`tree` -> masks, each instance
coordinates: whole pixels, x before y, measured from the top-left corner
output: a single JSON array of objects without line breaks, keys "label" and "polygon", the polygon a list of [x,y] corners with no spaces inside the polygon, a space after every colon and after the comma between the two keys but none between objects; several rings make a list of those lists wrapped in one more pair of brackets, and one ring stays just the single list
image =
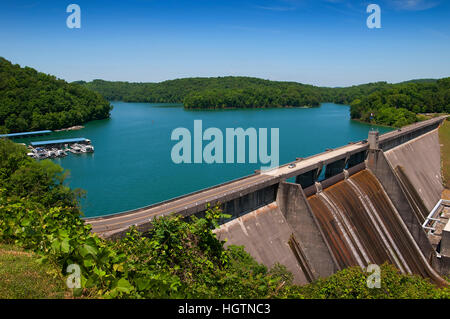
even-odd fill
[{"label": "tree", "polygon": [[[109,117],[112,106],[100,94],[91,91],[79,84],[70,84],[53,76],[47,75],[28,67],[22,68],[18,65],[13,65],[8,61],[0,57],[0,125],[6,128],[10,133],[42,129],[57,129],[76,124],[81,124],[87,121],[105,118]],[[73,111],[81,116],[75,117],[67,115]]]}]

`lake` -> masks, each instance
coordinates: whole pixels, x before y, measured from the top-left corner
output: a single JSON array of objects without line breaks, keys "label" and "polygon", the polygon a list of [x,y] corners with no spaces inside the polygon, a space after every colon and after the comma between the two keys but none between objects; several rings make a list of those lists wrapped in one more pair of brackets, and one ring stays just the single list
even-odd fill
[{"label": "lake", "polygon": [[[48,136],[30,139],[34,141],[65,138],[82,137],[90,139],[95,148],[95,153],[78,155],[70,154],[64,158],[52,160],[71,172],[67,182],[69,186],[86,190],[88,195],[82,201],[82,206],[85,216],[100,216],[124,211],[152,204],[249,174],[260,168],[261,163],[205,164],[174,164],[171,158],[171,149],[177,142],[171,140],[171,131],[178,127],[184,127],[193,132],[194,120],[202,120],[204,130],[209,127],[216,127],[225,132],[225,128],[268,128],[279,128],[279,147],[280,165],[292,161],[297,157],[304,157],[346,144],[351,141],[357,141],[367,138],[368,131],[375,126],[350,120],[349,106],[326,103],[316,108],[237,109],[229,110],[185,110],[181,105],[166,104],[111,102],[114,106],[110,119],[87,123],[84,129],[76,131],[55,132]],[[381,134],[391,129],[384,127],[376,127]]]}]

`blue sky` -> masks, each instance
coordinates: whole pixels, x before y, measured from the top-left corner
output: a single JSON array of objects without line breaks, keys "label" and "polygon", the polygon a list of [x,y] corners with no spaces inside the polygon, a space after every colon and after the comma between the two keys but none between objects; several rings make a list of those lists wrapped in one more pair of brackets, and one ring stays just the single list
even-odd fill
[{"label": "blue sky", "polygon": [[[183,77],[241,75],[277,80],[285,80],[325,86],[344,86],[383,80],[395,82],[417,78],[437,78],[450,76],[450,0],[378,0],[370,1],[332,0],[280,0],[276,1],[238,0],[130,0],[126,1],[82,0],[63,1],[1,0],[0,5],[0,55],[15,63],[29,66],[69,81],[101,79],[141,82],[154,82]],[[76,2],[81,8],[81,29],[69,29],[66,25],[66,6]],[[368,3],[377,3],[381,8],[381,29],[369,29],[366,25]]]}]

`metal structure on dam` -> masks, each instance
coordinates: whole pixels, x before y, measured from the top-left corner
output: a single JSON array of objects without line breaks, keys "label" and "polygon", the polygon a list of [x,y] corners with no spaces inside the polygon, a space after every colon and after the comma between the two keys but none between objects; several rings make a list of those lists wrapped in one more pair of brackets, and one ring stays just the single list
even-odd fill
[{"label": "metal structure on dam", "polygon": [[[370,131],[368,140],[350,144],[306,158],[300,158],[270,171],[258,172],[248,176],[153,205],[114,215],[85,219],[92,227],[92,231],[106,238],[122,237],[132,224],[142,231],[150,230],[152,218],[173,213],[187,216],[195,214],[201,216],[208,204],[220,204],[226,213],[233,216],[228,220],[224,220],[220,228],[215,231],[218,237],[227,240],[227,244],[244,245],[246,250],[258,261],[270,267],[277,262],[283,264],[293,273],[295,282],[301,284],[310,282],[320,277],[326,277],[341,269],[355,265],[365,267],[370,264],[391,263],[404,273],[413,273],[430,278],[439,285],[447,284],[439,275],[450,273],[450,257],[442,252],[450,251],[448,235],[444,230],[442,243],[437,251],[432,245],[423,226],[430,212],[439,200],[443,189],[440,168],[440,151],[437,128],[447,117],[443,116],[414,124],[379,136],[377,132]],[[295,178],[295,183],[286,182],[291,178]],[[288,167],[295,162],[295,167]]]}]

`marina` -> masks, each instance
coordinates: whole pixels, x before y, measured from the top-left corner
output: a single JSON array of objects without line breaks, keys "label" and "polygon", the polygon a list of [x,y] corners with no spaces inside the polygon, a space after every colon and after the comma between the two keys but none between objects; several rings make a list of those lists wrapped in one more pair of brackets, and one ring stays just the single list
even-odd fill
[{"label": "marina", "polygon": [[30,142],[28,149],[31,151],[27,153],[28,156],[36,159],[57,158],[63,157],[67,156],[69,152],[75,154],[90,153],[94,153],[94,147],[89,139],[83,138],[74,138],[70,139],[65,139],[42,141],[34,142]]},{"label": "marina", "polygon": [[50,130],[40,130],[42,131],[22,132],[6,134],[0,134],[0,138],[13,139],[11,140],[22,139],[28,142],[22,143],[17,143],[27,147],[28,151],[27,156],[38,160],[50,158],[50,159],[66,157],[70,153],[74,154],[93,153],[95,149],[90,140],[86,138],[82,137],[49,140],[37,141],[32,141],[28,140],[51,134],[54,132]]}]

